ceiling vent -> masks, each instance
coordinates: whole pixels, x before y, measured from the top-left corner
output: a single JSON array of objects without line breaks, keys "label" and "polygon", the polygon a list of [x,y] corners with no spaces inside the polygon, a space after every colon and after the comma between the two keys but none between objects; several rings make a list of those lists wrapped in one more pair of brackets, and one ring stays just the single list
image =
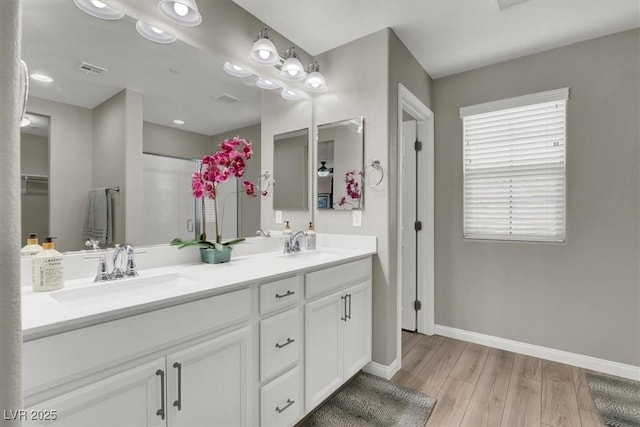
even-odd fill
[{"label": "ceiling vent", "polygon": [[77,68],[80,71],[82,71],[88,74],[94,75],[98,75],[106,71],[108,71],[108,69],[104,68],[84,62],[80,62]]},{"label": "ceiling vent", "polygon": [[231,95],[226,93],[222,93],[222,94],[215,96],[213,99],[217,101],[229,104],[235,103],[240,101],[240,99]]},{"label": "ceiling vent", "polygon": [[528,0],[496,0],[499,10],[503,10],[505,9],[527,1]]}]

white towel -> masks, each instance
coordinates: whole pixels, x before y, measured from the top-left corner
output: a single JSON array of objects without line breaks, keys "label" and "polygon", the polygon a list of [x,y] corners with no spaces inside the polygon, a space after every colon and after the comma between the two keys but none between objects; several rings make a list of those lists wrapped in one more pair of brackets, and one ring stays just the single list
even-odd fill
[{"label": "white towel", "polygon": [[113,228],[114,222],[113,211],[113,200],[107,188],[97,188],[89,192],[88,198],[84,225],[83,230],[83,240],[89,239],[98,241],[102,243],[109,244],[113,244]]}]

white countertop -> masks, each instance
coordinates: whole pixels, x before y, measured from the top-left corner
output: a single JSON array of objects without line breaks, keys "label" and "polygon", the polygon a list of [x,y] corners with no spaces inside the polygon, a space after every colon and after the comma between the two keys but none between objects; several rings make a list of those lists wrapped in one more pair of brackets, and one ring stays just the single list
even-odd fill
[{"label": "white countertop", "polygon": [[280,252],[272,252],[232,257],[231,263],[211,264],[198,263],[174,265],[140,270],[139,278],[93,283],[93,277],[65,281],[65,288],[50,292],[33,292],[30,287],[24,287],[22,295],[22,316],[23,340],[27,341],[146,312],[239,289],[255,283],[264,283],[283,277],[328,267],[376,254],[375,237],[372,245],[347,245],[339,249],[332,247],[321,247],[316,251],[305,251],[298,254],[287,255]]}]

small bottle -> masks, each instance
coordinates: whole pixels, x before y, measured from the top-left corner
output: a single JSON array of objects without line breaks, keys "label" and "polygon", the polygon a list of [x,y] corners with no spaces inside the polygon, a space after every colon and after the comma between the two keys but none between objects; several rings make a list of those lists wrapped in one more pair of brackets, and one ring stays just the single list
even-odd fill
[{"label": "small bottle", "polygon": [[316,250],[316,233],[313,228],[312,223],[313,222],[309,222],[309,226],[307,232],[307,245],[306,249],[309,250]]},{"label": "small bottle", "polygon": [[288,235],[288,234],[292,234],[292,229],[290,228],[289,221],[285,221],[285,227],[283,231],[283,234]]},{"label": "small bottle", "polygon": [[43,250],[43,247],[38,244],[38,239],[36,233],[31,233],[27,240],[27,244],[21,250],[21,255],[26,256],[31,256],[35,255]]},{"label": "small bottle", "polygon": [[63,263],[63,255],[55,250],[55,246],[52,237],[47,237],[43,245],[43,250],[33,257],[33,271],[32,280],[34,292],[50,291],[62,288],[64,286]]}]

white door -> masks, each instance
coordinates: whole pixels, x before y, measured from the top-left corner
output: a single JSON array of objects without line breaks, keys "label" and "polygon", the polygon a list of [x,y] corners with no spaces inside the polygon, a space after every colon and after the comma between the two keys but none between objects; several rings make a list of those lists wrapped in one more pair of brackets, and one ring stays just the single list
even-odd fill
[{"label": "white door", "polygon": [[165,373],[165,359],[162,358],[123,372],[85,387],[69,392],[47,401],[35,405],[27,411],[30,415],[33,409],[35,415],[40,414],[44,415],[49,411],[55,411],[55,422],[30,420],[28,425],[76,426],[80,427],[103,426],[107,427],[126,426],[161,426],[166,424],[162,411],[165,407],[162,401]]},{"label": "white door", "polygon": [[344,331],[344,373],[343,378],[346,380],[355,374],[369,362],[371,361],[372,341],[371,332],[371,281],[367,281],[352,287],[344,291],[347,298],[347,320],[343,323]]},{"label": "white door", "polygon": [[187,240],[195,238],[195,200],[191,192],[191,178],[196,168],[196,161],[147,154],[143,154],[143,225],[142,240],[137,244],[146,245],[168,243],[177,237]]},{"label": "white door", "polygon": [[402,286],[402,329],[413,331],[417,331],[417,314],[414,304],[417,299],[417,265],[416,261],[417,247],[416,231],[414,227],[417,216],[417,158],[414,146],[417,136],[417,122],[413,120],[403,121],[401,150],[402,160],[402,192],[401,196],[402,210]]},{"label": "white door", "polygon": [[251,336],[250,329],[246,327],[172,354],[167,357],[167,398],[168,426],[244,426],[249,424],[253,408],[250,405],[250,396],[253,378],[250,374],[250,344]]},{"label": "white door", "polygon": [[343,297],[345,293],[341,292],[324,297],[305,306],[305,410],[309,411],[325,399],[342,383],[343,363],[342,333],[346,315],[346,301]]}]

